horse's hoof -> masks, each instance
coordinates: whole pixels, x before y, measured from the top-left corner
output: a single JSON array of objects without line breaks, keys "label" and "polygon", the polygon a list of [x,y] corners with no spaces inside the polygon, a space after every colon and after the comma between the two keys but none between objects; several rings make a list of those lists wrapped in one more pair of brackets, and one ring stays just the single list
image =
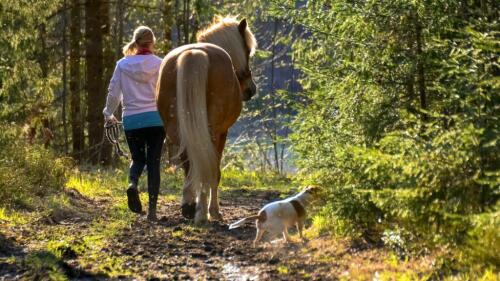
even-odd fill
[{"label": "horse's hoof", "polygon": [[188,219],[192,219],[195,217],[196,207],[196,203],[190,203],[192,204],[186,203],[184,204],[182,204],[181,208],[182,216]]},{"label": "horse's hoof", "polygon": [[203,227],[208,226],[208,218],[206,217],[201,217],[199,218],[195,217],[194,222],[195,225],[199,227]]},{"label": "horse's hoof", "polygon": [[214,221],[218,221],[222,222],[223,221],[223,217],[221,213],[219,212],[214,213],[216,212],[212,213],[210,213],[210,220]]}]

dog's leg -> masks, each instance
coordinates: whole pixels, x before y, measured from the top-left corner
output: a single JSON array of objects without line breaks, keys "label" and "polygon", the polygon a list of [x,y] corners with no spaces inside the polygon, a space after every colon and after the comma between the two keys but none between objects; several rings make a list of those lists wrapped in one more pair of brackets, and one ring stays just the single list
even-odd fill
[{"label": "dog's leg", "polygon": [[283,232],[284,241],[285,243],[289,243],[290,242],[290,238],[288,232],[288,227],[284,227]]},{"label": "dog's leg", "polygon": [[263,230],[259,228],[257,228],[257,231],[256,236],[253,242],[253,247],[255,247],[257,243],[262,237],[265,231],[266,230]]},{"label": "dog's leg", "polygon": [[300,238],[303,240],[303,232],[302,234],[303,228],[303,221],[299,220],[297,223],[297,229],[299,233]]}]

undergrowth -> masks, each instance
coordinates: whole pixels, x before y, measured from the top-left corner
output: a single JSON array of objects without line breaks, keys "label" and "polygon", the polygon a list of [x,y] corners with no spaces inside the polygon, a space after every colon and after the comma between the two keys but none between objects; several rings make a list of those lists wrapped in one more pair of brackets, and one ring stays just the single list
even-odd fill
[{"label": "undergrowth", "polygon": [[46,198],[58,193],[62,191],[69,171],[73,164],[70,158],[57,156],[53,151],[44,148],[36,144],[32,145],[28,145],[22,137],[21,130],[15,126],[0,124],[0,208],[7,209],[20,208],[28,210],[35,210],[42,207]]},{"label": "undergrowth", "polygon": [[[86,166],[77,166],[69,159],[57,155],[50,150],[36,145],[27,145],[14,127],[2,127],[0,135],[0,224],[5,227],[29,230],[32,224],[36,224],[45,218],[64,219],[79,216],[89,221],[85,229],[72,229],[62,223],[36,230],[30,234],[32,246],[26,255],[5,258],[1,261],[8,264],[21,264],[31,279],[65,280],[87,275],[92,276],[119,277],[131,274],[120,256],[103,255],[102,250],[112,247],[113,239],[136,220],[136,215],[128,211],[125,192],[127,185],[127,163],[119,163],[116,168],[102,169]],[[436,279],[459,280],[497,280],[498,274],[500,243],[498,232],[499,219],[497,206],[488,213],[475,216],[464,247],[455,248],[448,245],[434,253],[419,247],[413,234],[399,228],[382,224],[378,225],[385,248],[394,252],[384,263],[386,267],[374,277],[378,280],[423,280]],[[354,240],[370,238],[365,233],[357,232],[347,220],[334,214],[340,211],[360,215],[364,209],[370,209],[359,205],[365,202],[363,194],[350,192],[348,188],[338,189],[333,194],[323,185],[323,192],[309,209],[310,225],[304,233],[309,240],[319,237],[349,237]],[[222,171],[221,196],[227,195],[232,196],[232,192],[257,192],[270,191],[277,192],[276,196],[285,197],[309,184],[317,184],[311,178],[294,178],[273,174],[266,174],[227,167]],[[160,195],[164,201],[180,200],[184,174],[182,170],[174,170],[163,167]],[[406,264],[427,255],[434,259],[433,272],[424,277],[410,270],[404,272],[391,270],[402,264]],[[142,202],[147,202],[147,183],[145,174],[139,184]],[[71,268],[64,260],[78,258],[79,269]],[[195,231],[187,229],[173,231],[172,236],[184,236],[186,231]],[[286,275],[287,267],[280,267],[279,272]],[[378,214],[366,213],[368,217],[377,219]],[[92,268],[92,272],[85,272],[82,268]],[[5,253],[4,245],[0,245],[0,251]],[[333,195],[335,200],[327,202]],[[337,201],[344,204],[336,205]]]}]

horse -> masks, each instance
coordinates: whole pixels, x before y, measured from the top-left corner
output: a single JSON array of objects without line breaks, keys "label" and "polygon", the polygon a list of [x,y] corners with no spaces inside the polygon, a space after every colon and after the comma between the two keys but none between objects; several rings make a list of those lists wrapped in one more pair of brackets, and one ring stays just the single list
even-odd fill
[{"label": "horse", "polygon": [[[231,17],[216,17],[212,24],[197,34],[197,43],[181,46],[170,51],[162,61],[156,91],[157,106],[171,144],[178,146],[178,155],[185,172],[185,177],[182,195],[181,212],[184,217],[194,220],[195,225],[204,225],[210,220],[223,220],[219,207],[218,190],[221,175],[220,164],[229,128],[235,123],[241,112],[243,101],[249,101],[257,89],[249,65],[249,60],[253,55],[257,45],[255,37],[249,28],[246,19],[239,21]],[[210,193],[210,202],[208,202],[208,193]]]}]

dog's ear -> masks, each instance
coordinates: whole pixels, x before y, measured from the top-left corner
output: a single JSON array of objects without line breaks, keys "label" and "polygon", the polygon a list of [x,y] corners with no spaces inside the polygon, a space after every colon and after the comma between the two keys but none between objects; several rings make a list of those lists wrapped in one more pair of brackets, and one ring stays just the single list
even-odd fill
[{"label": "dog's ear", "polygon": [[306,192],[310,193],[310,194],[314,195],[318,193],[319,193],[320,189],[318,186],[316,186],[310,185],[306,187]]}]

